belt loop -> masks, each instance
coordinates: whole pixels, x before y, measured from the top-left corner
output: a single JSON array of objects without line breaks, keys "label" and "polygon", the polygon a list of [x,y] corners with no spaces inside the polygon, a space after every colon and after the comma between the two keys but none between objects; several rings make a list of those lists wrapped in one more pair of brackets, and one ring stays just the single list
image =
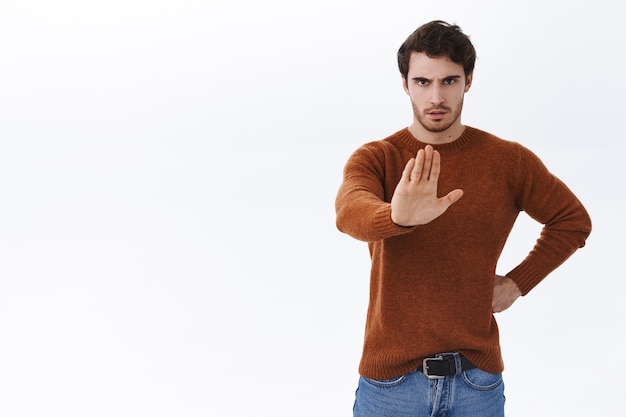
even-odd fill
[{"label": "belt loop", "polygon": [[455,363],[456,370],[456,374],[454,375],[461,375],[463,371],[462,363],[461,361],[461,357],[460,353],[456,352],[453,355]]}]

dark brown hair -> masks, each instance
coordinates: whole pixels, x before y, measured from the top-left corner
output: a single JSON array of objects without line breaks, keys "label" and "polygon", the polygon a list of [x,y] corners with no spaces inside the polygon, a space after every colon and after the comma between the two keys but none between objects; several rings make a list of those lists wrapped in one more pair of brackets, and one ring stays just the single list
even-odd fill
[{"label": "dark brown hair", "polygon": [[431,58],[446,56],[452,61],[459,64],[463,67],[466,77],[473,73],[476,57],[476,52],[468,36],[464,34],[459,26],[450,24],[443,21],[436,20],[423,25],[411,34],[401,46],[397,54],[399,69],[404,79],[407,79],[409,67],[409,59],[413,51],[426,53]]}]

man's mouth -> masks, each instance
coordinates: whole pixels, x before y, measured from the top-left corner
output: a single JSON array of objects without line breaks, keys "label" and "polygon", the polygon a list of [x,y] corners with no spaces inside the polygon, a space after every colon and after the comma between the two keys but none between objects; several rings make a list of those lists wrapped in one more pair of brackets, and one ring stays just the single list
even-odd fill
[{"label": "man's mouth", "polygon": [[447,112],[444,110],[438,109],[436,110],[431,110],[427,113],[431,118],[438,119],[443,118],[446,114]]}]

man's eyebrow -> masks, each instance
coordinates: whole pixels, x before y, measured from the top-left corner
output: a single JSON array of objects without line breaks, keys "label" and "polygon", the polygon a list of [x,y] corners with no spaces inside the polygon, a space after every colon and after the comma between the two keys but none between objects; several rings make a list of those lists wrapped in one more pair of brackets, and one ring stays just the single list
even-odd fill
[{"label": "man's eyebrow", "polygon": [[[444,80],[451,79],[455,79],[462,78],[462,76],[460,75],[450,75],[442,78]],[[420,76],[416,76],[411,78],[413,80],[421,80],[432,81],[432,80],[426,77]]]}]

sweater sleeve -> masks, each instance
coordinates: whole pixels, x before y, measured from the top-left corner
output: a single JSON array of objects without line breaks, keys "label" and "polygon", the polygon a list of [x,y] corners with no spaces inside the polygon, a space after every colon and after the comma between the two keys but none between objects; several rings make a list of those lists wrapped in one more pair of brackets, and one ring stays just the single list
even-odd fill
[{"label": "sweater sleeve", "polygon": [[539,158],[525,148],[521,148],[518,167],[517,188],[517,200],[520,209],[524,211],[532,218],[544,225],[535,246],[525,259],[506,275],[516,282],[524,296],[550,273],[559,266],[579,248],[583,247],[587,238],[591,231],[591,219],[582,204],[564,183],[549,172]]},{"label": "sweater sleeve", "polygon": [[373,242],[411,232],[414,228],[403,227],[395,224],[391,219],[391,202],[385,200],[385,195],[392,195],[393,190],[385,190],[385,176],[386,172],[383,151],[371,144],[360,148],[350,157],[344,169],[343,181],[338,192],[335,205],[336,211],[336,225],[339,230],[359,240],[367,242]]}]

